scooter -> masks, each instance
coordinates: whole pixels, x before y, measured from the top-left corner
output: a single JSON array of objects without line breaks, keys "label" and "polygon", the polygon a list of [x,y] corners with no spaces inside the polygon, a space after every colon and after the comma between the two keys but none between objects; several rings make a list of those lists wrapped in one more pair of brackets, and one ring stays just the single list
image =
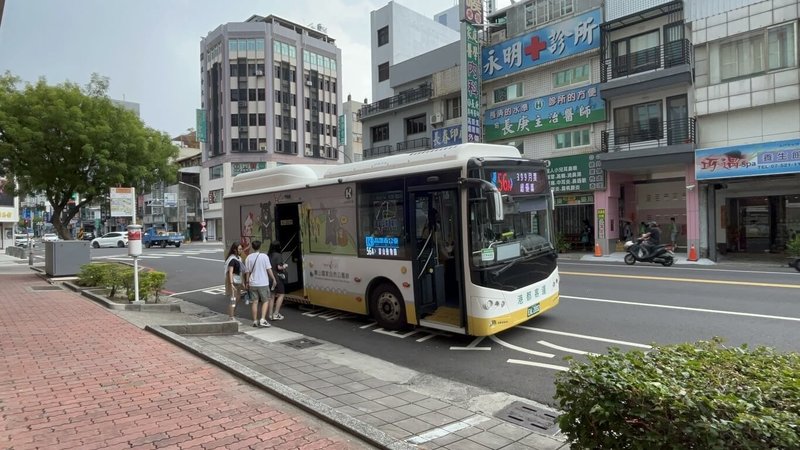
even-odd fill
[{"label": "scooter", "polygon": [[639,238],[635,241],[629,241],[625,243],[624,247],[627,252],[624,258],[625,264],[632,265],[638,262],[644,262],[659,263],[666,267],[668,267],[674,264],[674,255],[672,251],[668,250],[666,245],[660,245],[655,247],[650,251],[642,245],[643,238]]}]

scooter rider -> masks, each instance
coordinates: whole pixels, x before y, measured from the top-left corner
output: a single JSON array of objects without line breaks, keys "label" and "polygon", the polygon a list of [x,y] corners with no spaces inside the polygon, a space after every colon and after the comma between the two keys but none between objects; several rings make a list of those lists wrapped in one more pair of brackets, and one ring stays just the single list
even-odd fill
[{"label": "scooter rider", "polygon": [[647,255],[650,255],[656,247],[660,245],[660,241],[661,231],[656,221],[649,222],[649,228],[647,233],[642,236],[644,240],[642,243],[642,247],[644,247],[647,251]]}]

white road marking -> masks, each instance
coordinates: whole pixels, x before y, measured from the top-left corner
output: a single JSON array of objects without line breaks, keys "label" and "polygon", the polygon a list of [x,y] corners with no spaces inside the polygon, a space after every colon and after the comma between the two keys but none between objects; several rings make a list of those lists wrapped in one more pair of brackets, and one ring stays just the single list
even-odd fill
[{"label": "white road marking", "polygon": [[219,259],[207,258],[198,257],[194,256],[187,256],[187,258],[192,259],[196,259],[200,260],[211,261],[215,262],[224,263],[224,261]]},{"label": "white road marking", "polygon": [[489,336],[490,339],[507,348],[521,352],[538,356],[549,358],[553,358],[556,356],[553,354],[535,351],[504,342],[495,336]]},{"label": "white road marking", "polygon": [[558,365],[529,361],[513,359],[508,359],[507,362],[508,363],[533,366],[545,368],[562,371],[567,371],[570,369],[567,367]]},{"label": "white road marking", "polygon": [[717,314],[741,316],[779,320],[794,321],[800,322],[800,317],[779,316],[740,312],[699,308],[666,305],[624,301],[582,297],[566,296],[562,295],[561,298],[603,303],[608,303],[647,307],[688,311],[699,312],[703,312]]},{"label": "white road marking", "polygon": [[[692,270],[702,272],[706,271],[711,272],[725,272],[736,273],[759,274],[768,274],[785,275],[792,272],[756,271],[729,269],[722,269],[702,268],[698,266],[672,266],[669,271],[680,270]],[[654,265],[639,265],[629,266],[610,266],[613,267],[624,267],[638,270],[655,269],[663,271],[663,267]],[[565,265],[588,266],[596,267],[601,266],[604,264],[592,263],[585,263],[567,262],[559,261],[559,266]],[[787,265],[785,266],[789,269],[792,269]]]},{"label": "white road marking", "polygon": [[642,344],[618,340],[597,337],[572,333],[553,330],[549,330],[540,328],[524,326],[521,325],[516,327],[533,331],[573,337],[584,339],[630,346],[648,349],[652,348],[651,346]]},{"label": "white road marking", "polygon": [[406,338],[415,334],[416,334],[422,330],[413,330],[407,333],[399,333],[395,331],[385,330],[382,328],[378,328],[371,331],[399,338]]},{"label": "white road marking", "polygon": [[439,336],[447,338],[451,337],[452,335],[448,333],[435,331],[426,330],[425,332],[430,334],[427,336],[423,337],[416,340],[416,342],[423,342],[435,337]]},{"label": "white road marking", "polygon": [[450,350],[491,350],[491,347],[475,347],[481,342],[482,342],[485,337],[478,337],[465,347],[458,347],[452,346],[451,345]]},{"label": "white road marking", "polygon": [[198,289],[180,292],[177,292],[169,295],[168,297],[171,297],[189,293],[191,293],[203,291],[215,291],[219,289],[222,289],[224,293],[224,285],[219,285],[217,286],[207,287]]},{"label": "white road marking", "polygon": [[569,348],[556,345],[540,339],[537,343],[541,345],[565,352],[578,354],[583,355],[591,355],[596,356],[597,354],[585,351],[574,349]]},{"label": "white road marking", "polygon": [[460,421],[457,421],[441,427],[433,429],[419,435],[406,439],[407,442],[414,444],[420,444],[431,441],[478,424],[490,420],[488,417],[482,416],[473,416]]},{"label": "white road marking", "polygon": [[367,324],[360,327],[358,328],[363,329],[364,329],[372,327],[378,324],[376,323],[378,322],[371,322]]}]

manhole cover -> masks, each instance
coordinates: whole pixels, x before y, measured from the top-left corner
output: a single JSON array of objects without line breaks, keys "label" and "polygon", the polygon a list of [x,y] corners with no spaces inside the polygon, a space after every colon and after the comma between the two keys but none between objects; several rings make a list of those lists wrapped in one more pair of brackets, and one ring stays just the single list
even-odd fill
[{"label": "manhole cover", "polygon": [[219,314],[213,311],[203,311],[192,315],[199,318],[205,318],[213,316],[217,316],[215,315]]},{"label": "manhole cover", "polygon": [[495,417],[518,425],[530,430],[545,434],[554,435],[560,431],[556,423],[558,416],[552,412],[521,402],[514,402],[496,414]]},{"label": "manhole cover", "polygon": [[35,286],[30,286],[30,288],[34,291],[49,291],[62,290],[60,286],[50,285],[39,285]]},{"label": "manhole cover", "polygon": [[296,349],[304,349],[319,345],[322,343],[309,339],[305,338],[301,338],[295,340],[283,342],[286,345],[292,347]]}]

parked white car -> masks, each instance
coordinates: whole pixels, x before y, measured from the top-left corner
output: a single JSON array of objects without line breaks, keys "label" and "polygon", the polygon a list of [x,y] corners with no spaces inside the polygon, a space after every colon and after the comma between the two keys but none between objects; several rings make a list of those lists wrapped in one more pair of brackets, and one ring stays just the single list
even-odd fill
[{"label": "parked white car", "polygon": [[55,242],[60,240],[59,236],[57,234],[53,233],[47,233],[42,236],[42,242]]},{"label": "parked white car", "polygon": [[91,241],[91,245],[93,248],[108,247],[126,247],[128,244],[128,231],[122,232],[110,232],[100,237],[96,238]]},{"label": "parked white car", "polygon": [[[27,234],[15,234],[14,237],[14,246],[19,247],[27,248],[29,243],[28,236]],[[37,245],[31,240],[31,244],[34,248]]]}]

